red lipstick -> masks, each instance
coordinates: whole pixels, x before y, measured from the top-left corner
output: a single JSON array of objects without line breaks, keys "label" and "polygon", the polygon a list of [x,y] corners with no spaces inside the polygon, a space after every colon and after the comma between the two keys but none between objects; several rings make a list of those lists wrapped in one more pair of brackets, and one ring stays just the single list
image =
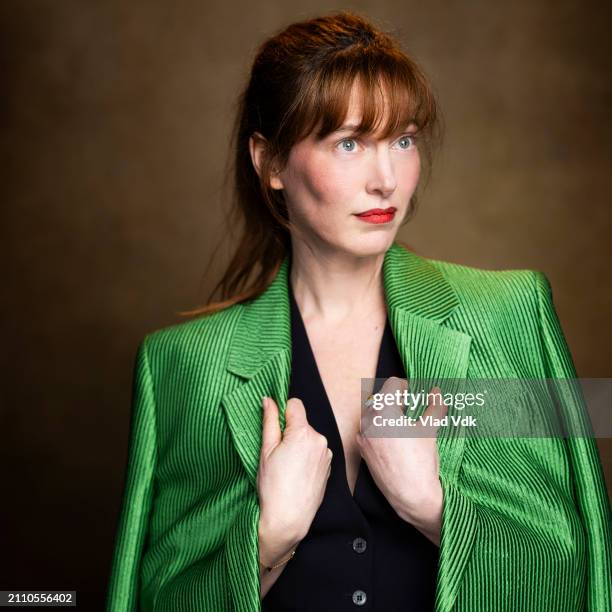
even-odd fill
[{"label": "red lipstick", "polygon": [[390,222],[394,217],[396,210],[395,206],[384,209],[378,208],[371,209],[355,215],[359,219],[368,223],[378,224]]}]

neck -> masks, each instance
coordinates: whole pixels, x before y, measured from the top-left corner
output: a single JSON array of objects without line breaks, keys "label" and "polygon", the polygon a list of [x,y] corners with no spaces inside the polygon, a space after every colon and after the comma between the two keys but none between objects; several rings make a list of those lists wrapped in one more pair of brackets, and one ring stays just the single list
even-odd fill
[{"label": "neck", "polygon": [[386,309],[382,269],[385,253],[364,257],[356,257],[349,254],[315,249],[294,240],[292,246],[290,281],[294,296],[304,320],[315,318],[327,325],[336,325],[350,319],[359,318],[366,320],[371,317],[382,316]]}]

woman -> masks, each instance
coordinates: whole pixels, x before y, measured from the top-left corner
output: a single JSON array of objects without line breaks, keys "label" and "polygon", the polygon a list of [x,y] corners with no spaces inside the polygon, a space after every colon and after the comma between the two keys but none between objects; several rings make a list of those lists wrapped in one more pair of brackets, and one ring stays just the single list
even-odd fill
[{"label": "woman", "polygon": [[[609,507],[599,458],[592,438],[525,440],[455,436],[370,437],[359,434],[362,403],[361,380],[384,379],[383,391],[405,391],[411,379],[558,378],[577,376],[543,274],[536,271],[487,271],[417,256],[395,240],[400,225],[410,219],[437,134],[436,103],[424,75],[390,37],[356,14],[342,12],[292,25],[261,45],[241,101],[235,131],[235,180],[237,209],[245,227],[236,253],[219,285],[223,300],[195,311],[197,319],[149,334],[139,347],[135,370],[134,399],[128,471],[107,602],[109,611],[144,610],[368,610],[606,610],[610,602],[610,548]],[[432,395],[426,414],[441,417],[450,410]],[[584,407],[578,404],[560,419],[585,418]]]}]

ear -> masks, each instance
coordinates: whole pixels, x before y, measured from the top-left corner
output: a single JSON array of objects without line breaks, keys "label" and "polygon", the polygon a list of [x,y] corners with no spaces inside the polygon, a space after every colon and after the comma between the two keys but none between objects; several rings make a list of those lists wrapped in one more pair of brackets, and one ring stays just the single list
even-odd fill
[{"label": "ear", "polygon": [[[267,139],[258,132],[254,132],[249,139],[249,149],[253,165],[258,175],[261,176],[261,171],[263,158],[267,144]],[[269,178],[269,182],[272,189],[279,190],[285,188],[280,177],[280,173],[275,169],[273,169]]]}]

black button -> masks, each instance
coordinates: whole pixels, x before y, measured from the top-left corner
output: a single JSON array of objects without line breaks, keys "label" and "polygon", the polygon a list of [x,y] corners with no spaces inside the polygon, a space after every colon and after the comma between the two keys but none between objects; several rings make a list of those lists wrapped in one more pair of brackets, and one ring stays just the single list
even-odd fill
[{"label": "black button", "polygon": [[353,592],[352,596],[352,600],[355,605],[361,606],[365,604],[367,599],[366,593],[361,590],[357,590]]},{"label": "black button", "polygon": [[352,545],[354,551],[358,553],[364,553],[367,547],[367,543],[365,539],[360,537],[358,537],[353,540]]}]

